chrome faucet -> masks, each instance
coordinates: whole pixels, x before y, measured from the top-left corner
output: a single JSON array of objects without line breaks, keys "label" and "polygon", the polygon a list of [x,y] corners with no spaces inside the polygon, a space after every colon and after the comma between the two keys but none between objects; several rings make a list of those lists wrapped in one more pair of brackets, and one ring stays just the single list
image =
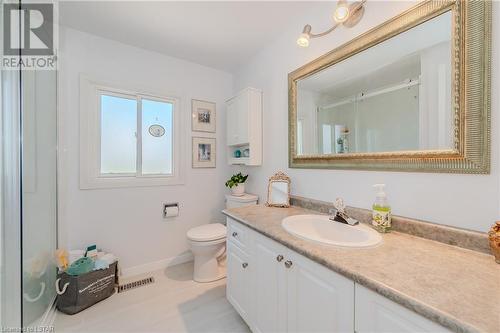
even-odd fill
[{"label": "chrome faucet", "polygon": [[346,224],[352,226],[356,225],[359,223],[356,219],[349,217],[345,211],[345,205],[342,198],[337,198],[334,203],[334,205],[335,209],[331,209],[329,210],[330,216],[330,220]]}]

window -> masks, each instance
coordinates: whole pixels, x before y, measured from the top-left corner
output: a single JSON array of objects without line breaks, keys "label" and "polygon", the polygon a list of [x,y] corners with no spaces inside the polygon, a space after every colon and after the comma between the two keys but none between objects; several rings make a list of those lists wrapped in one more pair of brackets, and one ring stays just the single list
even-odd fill
[{"label": "window", "polygon": [[178,100],[170,97],[160,97],[156,95],[139,93],[101,86],[82,78],[81,83],[81,99],[80,103],[81,113],[81,188],[93,188],[182,184],[180,158],[180,147],[181,143],[180,126],[180,118],[177,114]]},{"label": "window", "polygon": [[168,101],[158,99],[154,100],[143,97],[134,98],[127,96],[112,95],[108,92],[100,92],[100,174],[105,175],[124,175],[128,174],[145,175],[172,175],[172,162],[173,104]]},{"label": "window", "polygon": [[167,102],[142,99],[142,174],[171,174],[172,170],[172,136],[173,128],[172,124],[173,118],[173,104]]},{"label": "window", "polygon": [[101,159],[100,174],[125,174],[136,173],[136,140],[137,114],[137,101],[134,99],[112,96],[104,94],[100,96],[100,118],[101,122],[100,131],[100,153]]}]

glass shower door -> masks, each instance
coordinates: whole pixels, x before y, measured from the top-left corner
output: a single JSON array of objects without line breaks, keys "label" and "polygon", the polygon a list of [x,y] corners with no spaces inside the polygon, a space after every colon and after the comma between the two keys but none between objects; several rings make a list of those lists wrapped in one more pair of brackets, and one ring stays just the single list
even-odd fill
[{"label": "glass shower door", "polygon": [[0,240],[1,244],[0,253],[1,266],[0,281],[0,318],[2,327],[10,328],[21,327],[21,313],[22,309],[21,300],[21,202],[21,159],[20,154],[21,150],[20,91],[20,71],[7,71],[1,70],[1,115],[0,119],[1,125],[0,129],[2,141],[0,146],[1,156],[1,194],[1,204],[0,208],[1,214],[1,235]]},{"label": "glass shower door", "polygon": [[[43,325],[47,323],[45,316],[53,303],[55,295],[54,285],[56,272],[53,256],[56,247],[57,223],[57,111],[57,72],[53,70],[23,70],[2,68],[0,84],[0,104],[1,108],[0,125],[0,203],[0,327],[16,332],[21,328]],[[4,37],[3,10],[5,1],[0,1],[0,35]],[[0,57],[4,54],[3,48]],[[22,11],[16,11],[21,15]]]},{"label": "glass shower door", "polygon": [[22,315],[24,327],[42,324],[44,314],[54,301],[55,294],[54,285],[56,270],[53,257],[56,248],[57,190],[56,174],[57,168],[57,157],[56,148],[57,144],[56,83],[57,76],[55,71],[48,70],[30,71],[21,72],[22,88],[22,156],[22,275]]}]

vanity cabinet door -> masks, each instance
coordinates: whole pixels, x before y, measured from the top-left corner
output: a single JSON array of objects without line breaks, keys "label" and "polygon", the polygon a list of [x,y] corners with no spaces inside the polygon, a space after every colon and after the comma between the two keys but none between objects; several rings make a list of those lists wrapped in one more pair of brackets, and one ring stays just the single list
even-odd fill
[{"label": "vanity cabinet door", "polygon": [[250,260],[249,256],[229,242],[227,253],[227,279],[226,296],[229,301],[241,316],[247,323],[251,323],[252,299],[252,294],[253,292],[250,287],[252,284],[252,274],[253,266]]},{"label": "vanity cabinet door", "polygon": [[409,332],[450,332],[449,330],[386,298],[356,283],[355,291],[355,311],[356,315],[355,328],[357,333],[371,332],[376,333],[396,332],[400,333]]},{"label": "vanity cabinet door", "polygon": [[288,286],[287,314],[288,332],[354,332],[354,282],[308,259],[293,252],[289,251],[285,262],[286,266]]},{"label": "vanity cabinet door", "polygon": [[255,267],[255,288],[254,286],[255,307],[254,320],[252,330],[255,333],[259,332],[263,333],[272,332],[286,332],[286,277],[283,263],[285,259],[286,248],[283,246],[265,237],[259,235],[255,235],[254,249]]}]

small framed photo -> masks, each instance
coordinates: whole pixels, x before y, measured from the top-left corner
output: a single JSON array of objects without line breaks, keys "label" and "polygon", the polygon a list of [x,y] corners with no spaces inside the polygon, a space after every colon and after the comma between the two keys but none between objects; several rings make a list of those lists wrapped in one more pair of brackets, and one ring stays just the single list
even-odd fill
[{"label": "small framed photo", "polygon": [[216,104],[212,102],[192,99],[192,131],[207,132],[216,133]]},{"label": "small framed photo", "polygon": [[192,168],[216,168],[216,139],[214,138],[192,137]]}]

